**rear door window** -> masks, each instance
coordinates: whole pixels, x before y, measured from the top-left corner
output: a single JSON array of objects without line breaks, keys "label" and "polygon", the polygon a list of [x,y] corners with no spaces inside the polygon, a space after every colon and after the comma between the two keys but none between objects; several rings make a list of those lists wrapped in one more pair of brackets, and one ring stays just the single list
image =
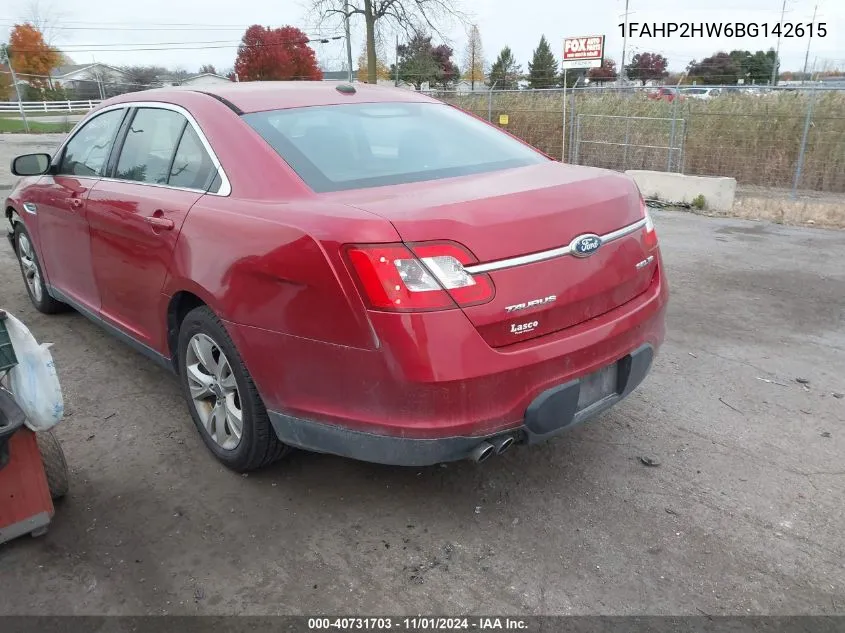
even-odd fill
[{"label": "rear door window", "polygon": [[115,178],[153,184],[168,184],[175,153],[188,122],[183,115],[175,111],[157,108],[139,108],[129,126],[116,167]]}]

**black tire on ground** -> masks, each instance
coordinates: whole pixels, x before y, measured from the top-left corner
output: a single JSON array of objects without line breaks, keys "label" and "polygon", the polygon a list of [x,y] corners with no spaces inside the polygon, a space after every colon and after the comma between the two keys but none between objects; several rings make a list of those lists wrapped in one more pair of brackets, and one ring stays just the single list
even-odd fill
[{"label": "black tire on ground", "polygon": [[[44,278],[43,269],[35,251],[35,248],[31,237],[24,226],[20,221],[15,224],[14,240],[16,253],[18,258],[19,264],[25,287],[32,303],[38,311],[47,314],[53,314],[65,311],[69,308],[67,305],[51,297],[48,293]],[[38,283],[40,287],[40,299],[37,299],[30,288],[26,278],[27,274],[21,260],[21,253],[20,242],[23,235],[32,246],[32,256],[33,262],[38,271]]]},{"label": "black tire on ground", "polygon": [[56,500],[65,496],[69,489],[69,478],[67,465],[61,445],[55,435],[50,431],[36,433],[37,442],[46,474],[48,485],[52,499]]},{"label": "black tire on ground", "polygon": [[[180,383],[192,418],[206,446],[225,466],[237,472],[245,472],[265,467],[279,460],[291,451],[290,447],[279,441],[272,427],[264,404],[250,375],[240,355],[222,323],[208,307],[202,306],[190,311],[181,323],[178,339],[178,362]],[[191,338],[200,332],[210,337],[223,352],[228,360],[235,378],[239,393],[243,424],[242,435],[239,443],[233,450],[226,450],[214,441],[197,413],[190,391],[186,368],[186,356]]]}]

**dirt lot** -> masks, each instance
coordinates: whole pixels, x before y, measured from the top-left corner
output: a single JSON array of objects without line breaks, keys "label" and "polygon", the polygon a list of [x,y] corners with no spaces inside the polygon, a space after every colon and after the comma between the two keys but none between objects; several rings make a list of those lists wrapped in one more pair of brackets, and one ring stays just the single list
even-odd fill
[{"label": "dirt lot", "polygon": [[[26,321],[40,340],[55,343],[53,351],[65,389],[69,416],[57,429],[72,469],[72,488],[47,536],[0,546],[0,614],[250,614],[379,613],[650,614],[845,613],[845,465],[845,400],[832,396],[845,390],[845,233],[660,212],[656,214],[672,290],[668,340],[651,376],[627,402],[592,423],[537,448],[518,448],[481,466],[465,463],[421,469],[392,468],[303,453],[260,473],[241,478],[219,466],[201,444],[173,378],[75,313],[47,318],[31,309],[8,244],[0,243],[0,304]],[[642,456],[659,459],[659,467],[643,466]]]}]

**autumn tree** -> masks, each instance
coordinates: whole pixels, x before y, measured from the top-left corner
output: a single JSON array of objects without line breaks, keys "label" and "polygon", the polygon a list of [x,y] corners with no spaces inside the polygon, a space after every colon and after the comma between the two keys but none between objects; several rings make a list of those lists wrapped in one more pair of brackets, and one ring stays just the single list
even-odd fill
[{"label": "autumn tree", "polygon": [[49,76],[52,70],[60,65],[61,55],[57,50],[46,43],[41,32],[30,23],[15,24],[11,31],[8,47],[12,65],[16,73],[26,80],[32,85],[39,88],[49,85]]},{"label": "autumn tree", "polygon": [[0,101],[7,101],[11,99],[13,95],[13,89],[11,77],[6,66],[0,61]]},{"label": "autumn tree", "polygon": [[629,79],[641,81],[643,86],[648,81],[660,80],[666,77],[668,61],[663,55],[656,53],[645,52],[635,54],[632,58],[630,64],[625,67]]},{"label": "autumn tree", "polygon": [[532,61],[528,63],[528,79],[530,88],[535,89],[551,88],[557,84],[558,67],[558,63],[550,46],[544,35],[542,35],[538,46],[533,53]]},{"label": "autumn tree", "polygon": [[475,90],[475,82],[483,83],[485,78],[484,73],[484,55],[482,42],[479,30],[477,25],[472,25],[469,31],[467,44],[464,52],[463,63],[463,76],[465,80],[470,82],[472,90]]},{"label": "autumn tree", "polygon": [[238,50],[234,70],[241,81],[292,80],[322,80],[322,73],[318,67],[314,51],[308,46],[309,38],[298,28],[289,26],[274,28],[253,25],[246,30]]},{"label": "autumn tree", "polygon": [[[362,82],[368,82],[368,63],[367,46],[365,42],[358,59],[357,79]],[[382,60],[383,56],[380,50],[377,50],[377,79],[380,80],[390,79],[390,69]]]},{"label": "autumn tree", "polygon": [[505,90],[518,88],[518,82],[521,77],[522,71],[521,66],[517,63],[512,51],[509,46],[505,46],[500,52],[498,57],[491,67],[488,77],[488,84],[492,89]]},{"label": "autumn tree", "polygon": [[392,26],[402,31],[410,38],[424,31],[437,30],[436,24],[455,18],[462,19],[463,15],[458,8],[458,0],[311,0],[310,4],[314,13],[322,20],[346,16],[348,7],[349,17],[362,16],[365,21],[367,53],[368,83],[377,83],[377,69],[376,34],[379,27],[384,26],[388,32]]},{"label": "autumn tree", "polygon": [[600,67],[591,68],[586,75],[591,82],[602,84],[609,81],[614,81],[617,77],[617,73],[615,61],[609,58],[605,58]]},{"label": "autumn tree", "polygon": [[212,64],[203,64],[199,70],[199,74],[218,74],[214,65]]}]

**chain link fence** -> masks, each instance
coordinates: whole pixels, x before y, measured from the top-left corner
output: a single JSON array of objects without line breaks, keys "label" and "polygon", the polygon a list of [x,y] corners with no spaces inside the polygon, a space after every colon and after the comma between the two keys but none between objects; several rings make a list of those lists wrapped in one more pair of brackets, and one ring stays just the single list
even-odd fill
[{"label": "chain link fence", "polygon": [[572,163],[619,170],[638,169],[669,171],[693,175],[734,177],[740,185],[752,185],[812,192],[845,193],[845,89],[807,83],[802,86],[763,88],[751,86],[666,88],[625,88],[589,87],[564,90],[529,90],[464,93],[432,91],[428,94],[487,119],[553,157]]}]

